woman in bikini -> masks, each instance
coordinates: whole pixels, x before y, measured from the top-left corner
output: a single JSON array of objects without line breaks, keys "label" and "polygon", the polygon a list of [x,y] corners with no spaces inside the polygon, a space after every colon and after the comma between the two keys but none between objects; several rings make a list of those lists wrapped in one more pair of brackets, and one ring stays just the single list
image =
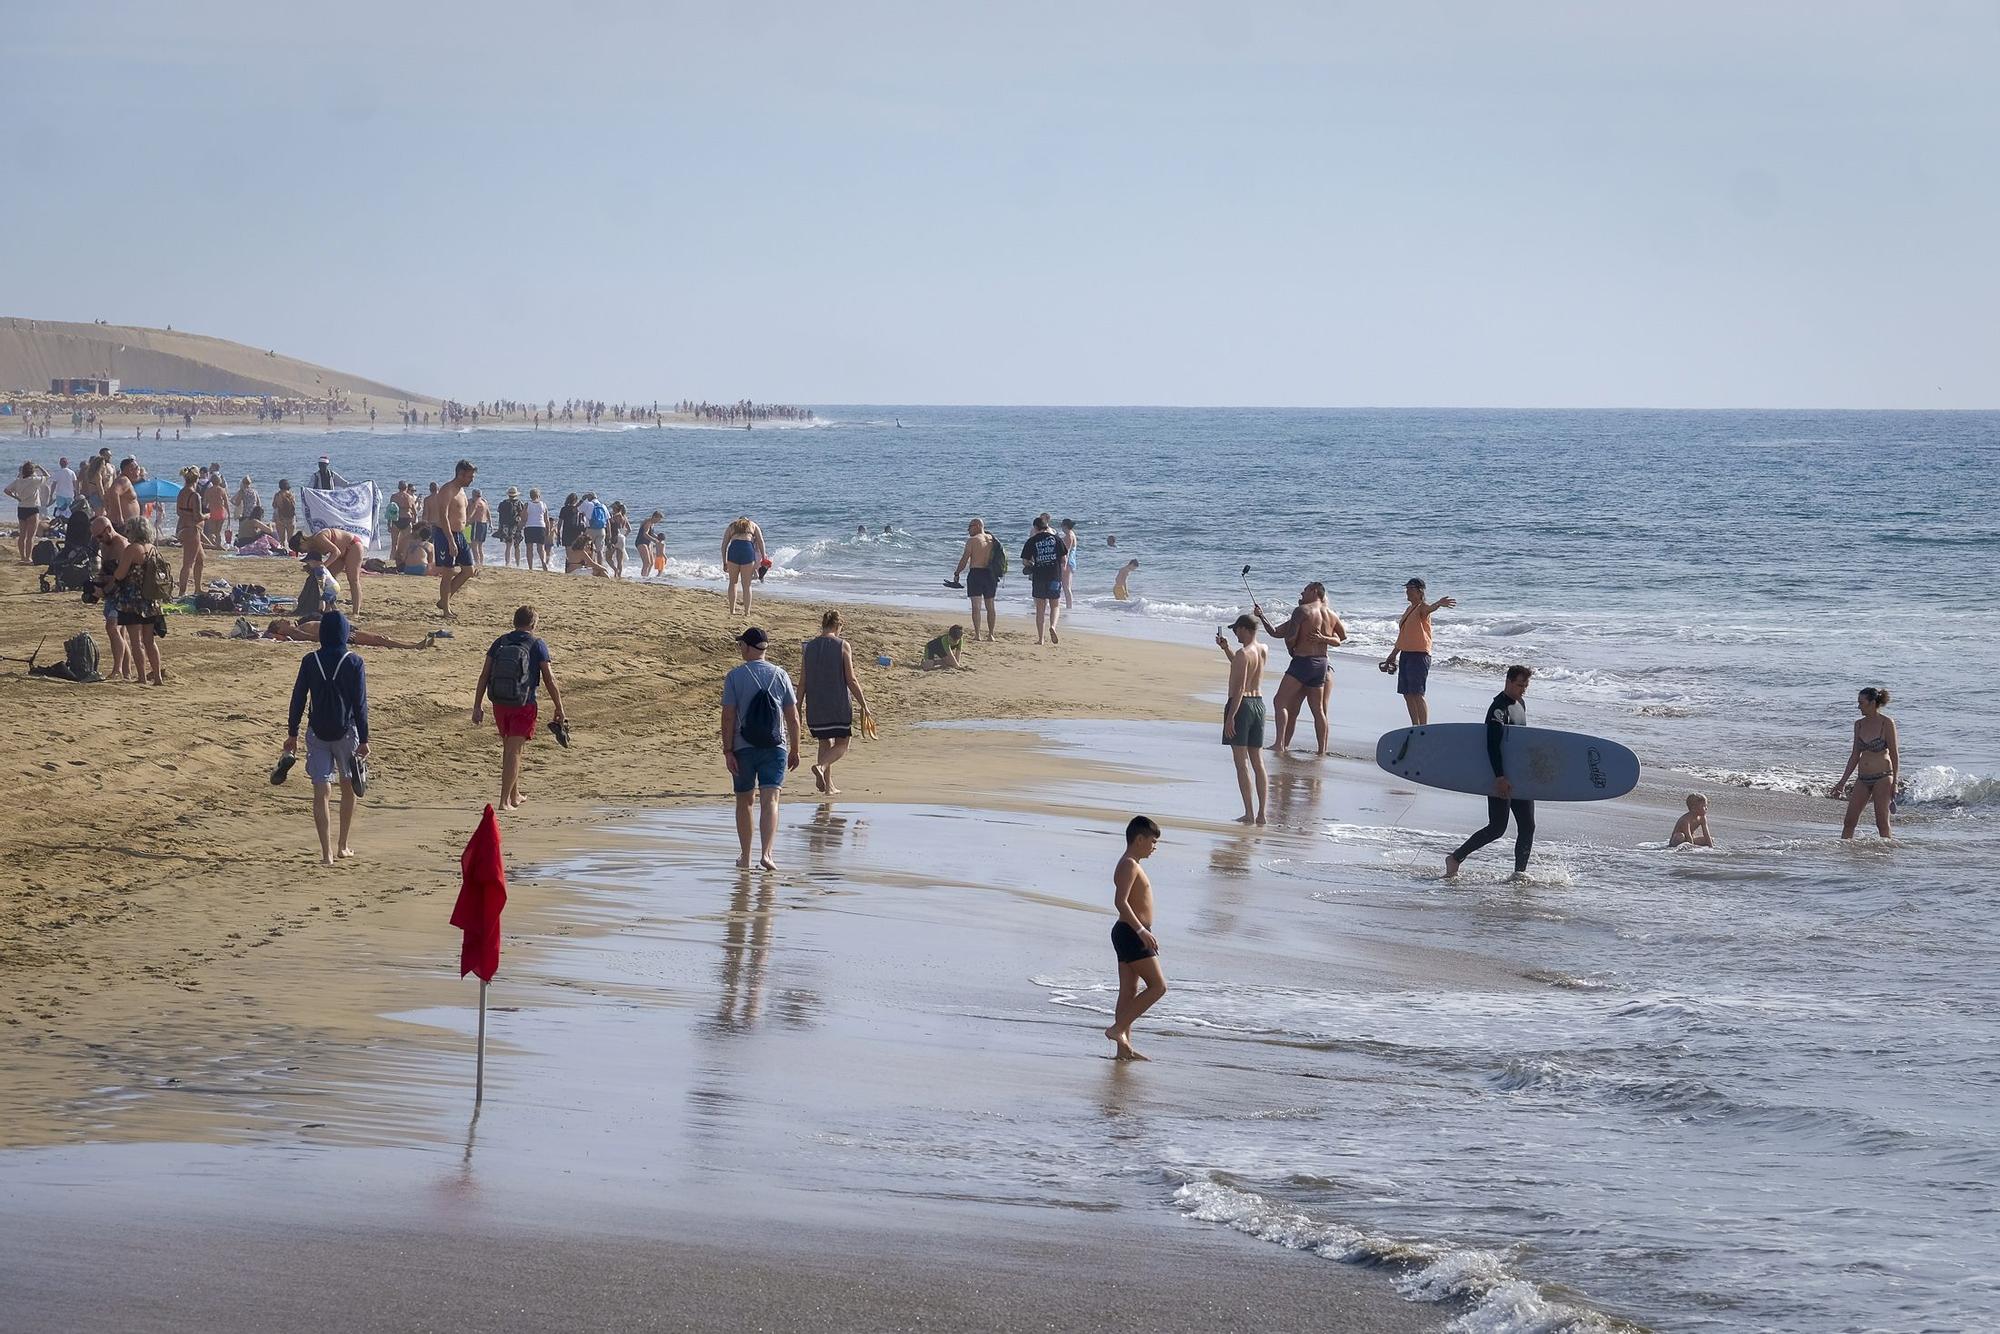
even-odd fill
[{"label": "woman in bikini", "polygon": [[722,545],[722,557],[729,594],[729,612],[735,614],[740,590],[742,615],[747,619],[751,609],[752,586],[760,564],[765,558],[764,534],[756,523],[746,516],[735,519],[726,530]]},{"label": "woman in bikini", "polygon": [[364,555],[362,538],[338,529],[328,528],[309,534],[294,531],[288,545],[293,554],[301,554],[310,551],[320,555],[327,569],[333,572],[347,586],[352,610],[357,613],[361,610],[360,584]]},{"label": "woman in bikini", "polygon": [[181,558],[178,591],[181,596],[187,596],[191,590],[200,591],[205,561],[204,546],[202,531],[203,515],[199,484],[202,473],[198,467],[190,466],[181,469],[183,484],[176,501],[176,536],[181,548]]},{"label": "woman in bikini", "polygon": [[1836,799],[1847,789],[1847,804],[1844,816],[1842,839],[1852,839],[1863,809],[1873,803],[1879,836],[1892,838],[1890,818],[1900,766],[1897,731],[1894,721],[1884,712],[1891,696],[1886,688],[1871,686],[1862,689],[1857,696],[1861,717],[1853,724],[1853,743],[1848,761],[1831,793]]}]

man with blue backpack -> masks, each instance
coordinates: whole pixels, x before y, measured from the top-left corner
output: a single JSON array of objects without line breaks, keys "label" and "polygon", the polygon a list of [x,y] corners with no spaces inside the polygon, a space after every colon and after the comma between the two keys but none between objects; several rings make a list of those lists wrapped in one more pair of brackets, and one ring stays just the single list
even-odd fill
[{"label": "man with blue backpack", "polygon": [[736,797],[735,815],[740,851],[737,867],[749,869],[753,799],[758,805],[761,855],[757,865],[765,870],[778,870],[773,855],[780,789],[787,771],[798,766],[802,727],[793,682],[785,671],[765,659],[769,636],[759,627],[749,627],[736,638],[743,661],[725,676],[721,705],[721,742]]},{"label": "man with blue backpack", "polygon": [[[279,783],[296,758],[302,716],[307,722],[306,772],[313,789],[313,813],[323,866],[354,855],[348,842],[356,800],[366,789],[365,759],[369,749],[368,703],[363,660],[348,649],[349,624],[342,612],[328,611],[319,621],[320,648],[306,655],[301,662],[290,703],[287,741],[272,782]],[[337,775],[341,790],[337,851],[329,830],[330,786]]]}]

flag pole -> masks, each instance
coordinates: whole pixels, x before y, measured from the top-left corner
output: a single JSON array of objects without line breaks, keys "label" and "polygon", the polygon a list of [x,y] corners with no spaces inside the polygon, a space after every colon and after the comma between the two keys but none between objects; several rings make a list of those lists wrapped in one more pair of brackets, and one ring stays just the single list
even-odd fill
[{"label": "flag pole", "polygon": [[483,1102],[483,1085],[486,1031],[486,1017],[488,982],[484,980],[480,981],[475,1095],[475,1106]]}]

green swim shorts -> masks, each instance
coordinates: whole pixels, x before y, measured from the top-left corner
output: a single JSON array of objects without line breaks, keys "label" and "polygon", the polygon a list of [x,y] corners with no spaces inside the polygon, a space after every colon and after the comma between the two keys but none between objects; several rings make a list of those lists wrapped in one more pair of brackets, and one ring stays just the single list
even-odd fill
[{"label": "green swim shorts", "polygon": [[1264,745],[1266,717],[1265,702],[1260,696],[1249,696],[1240,700],[1227,744],[1261,749]]}]

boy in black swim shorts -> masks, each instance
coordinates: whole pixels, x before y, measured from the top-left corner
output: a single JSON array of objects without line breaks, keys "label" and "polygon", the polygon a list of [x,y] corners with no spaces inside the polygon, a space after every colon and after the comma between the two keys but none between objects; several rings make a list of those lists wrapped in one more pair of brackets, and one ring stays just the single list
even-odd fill
[{"label": "boy in black swim shorts", "polygon": [[1166,986],[1158,959],[1159,944],[1151,929],[1154,908],[1150,881],[1141,863],[1152,854],[1162,834],[1159,825],[1146,816],[1136,816],[1126,826],[1127,847],[1114,872],[1114,905],[1119,915],[1110,932],[1118,962],[1119,996],[1112,1024],[1103,1031],[1115,1043],[1115,1060],[1146,1060],[1131,1045],[1130,1026],[1165,994]]}]

